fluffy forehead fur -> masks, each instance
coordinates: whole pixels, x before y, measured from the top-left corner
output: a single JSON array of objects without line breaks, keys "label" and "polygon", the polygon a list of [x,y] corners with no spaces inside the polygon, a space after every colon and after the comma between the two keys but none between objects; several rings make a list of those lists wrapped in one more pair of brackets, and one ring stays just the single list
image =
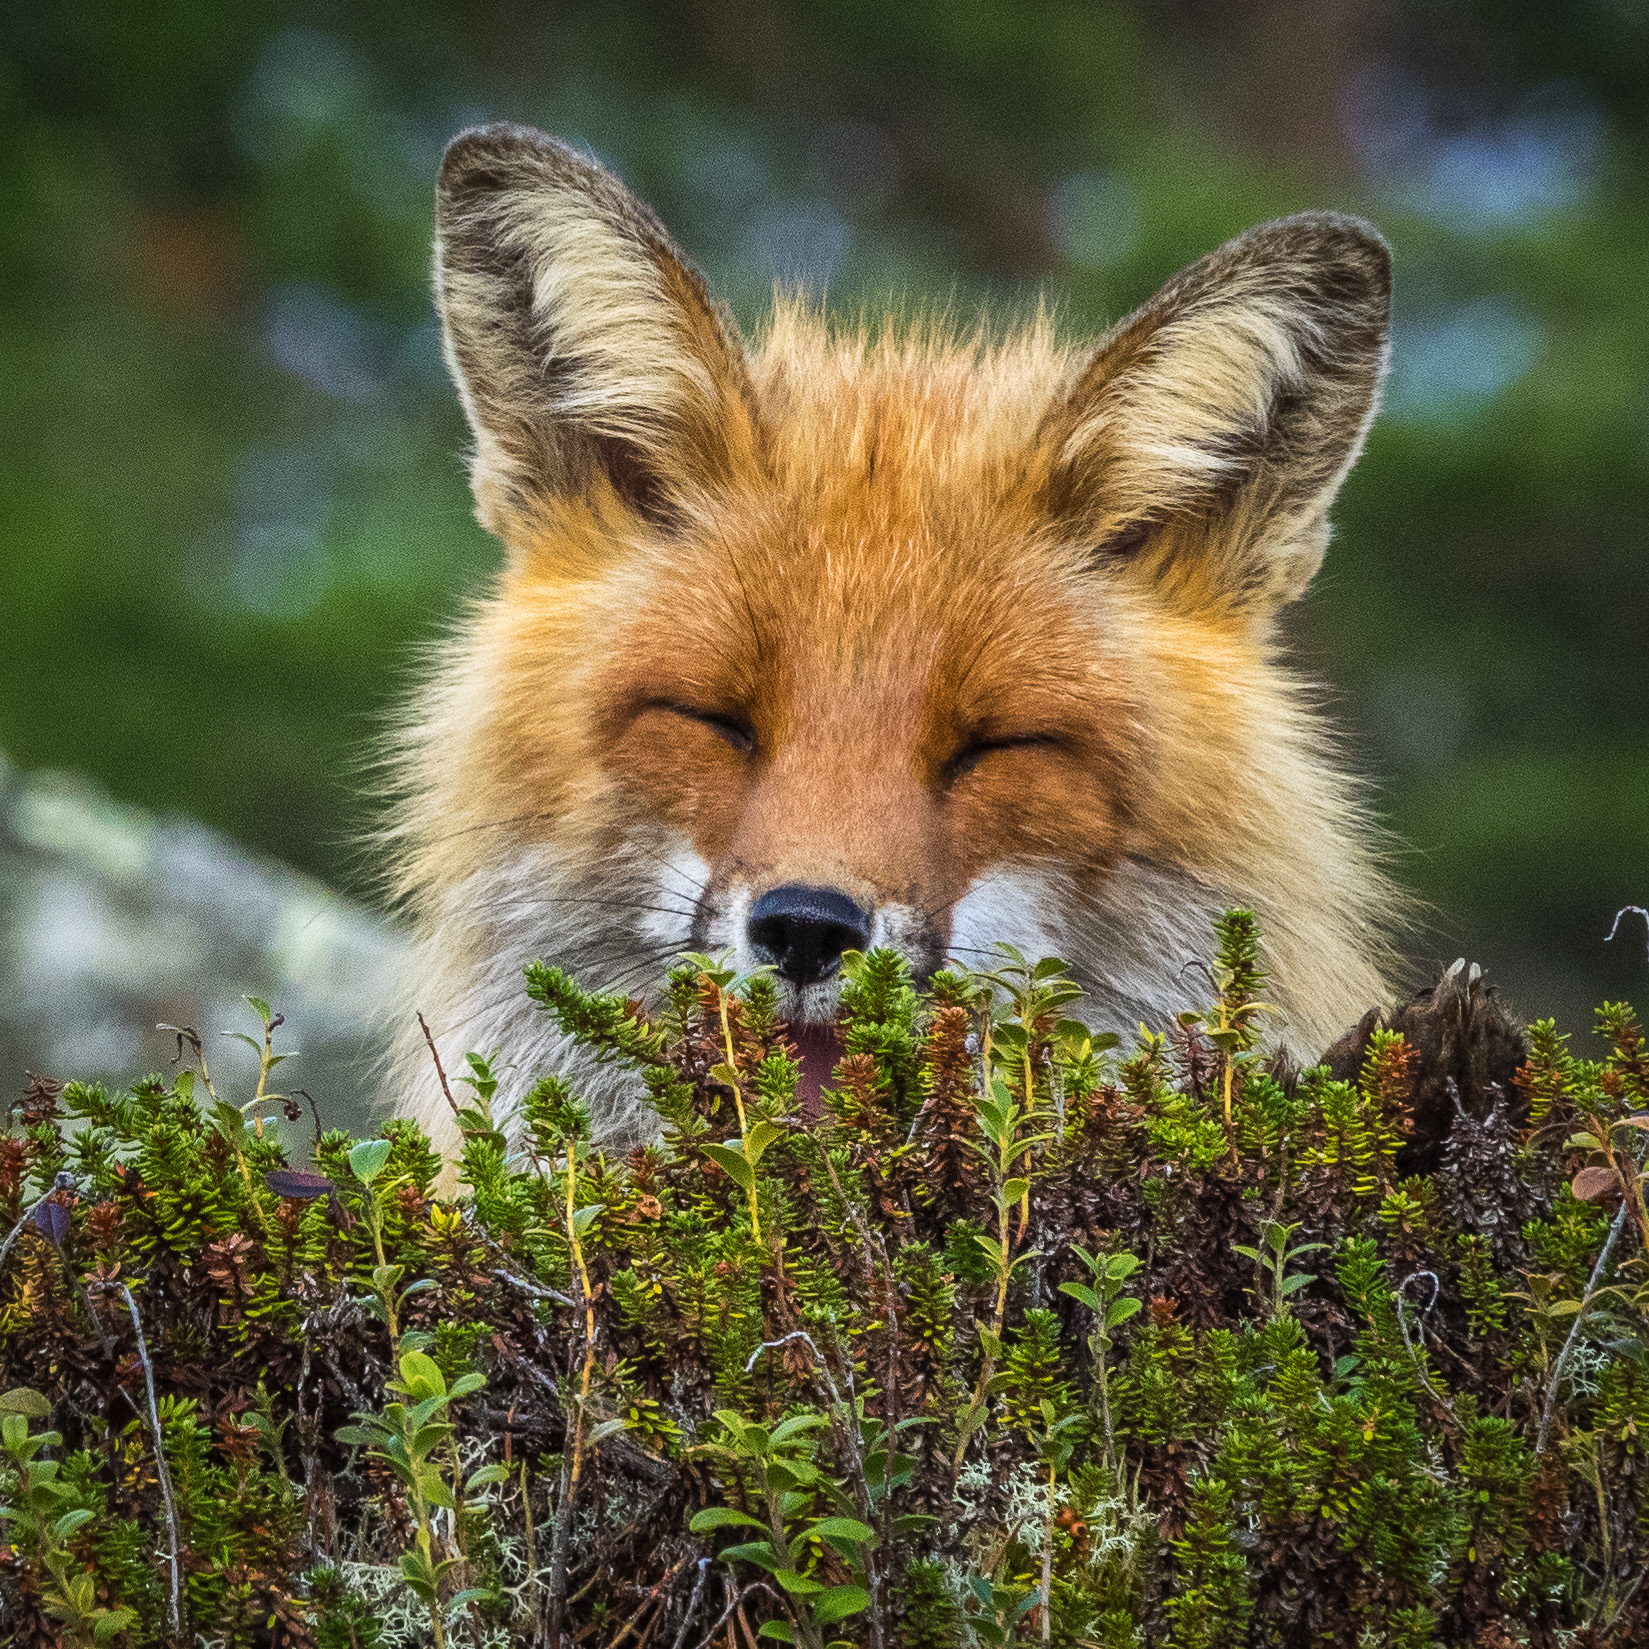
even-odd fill
[{"label": "fluffy forehead fur", "polygon": [[[650,213],[596,165],[523,128],[486,128],[454,144],[439,193],[437,287],[450,360],[475,431],[477,509],[508,550],[494,589],[462,621],[401,732],[397,874],[425,941],[410,995],[429,1012],[447,1054],[501,1046],[519,1062],[511,1086],[567,1057],[548,1023],[520,996],[519,968],[540,955],[629,990],[646,988],[681,948],[744,950],[750,901],[780,882],[841,888],[925,969],[1003,938],[1073,960],[1096,1018],[1123,1028],[1176,1007],[1214,911],[1240,901],[1259,911],[1291,1043],[1315,1053],[1381,995],[1382,940],[1364,924],[1384,896],[1317,719],[1274,653],[1273,614],[1308,582],[1326,543],[1326,509],[1368,426],[1384,361],[1385,251],[1367,227],[1323,214],[1264,227],[1195,265],[1096,345],[1061,341],[1046,316],[993,335],[930,322],[869,333],[784,301],[748,347]],[[591,1091],[609,1135],[640,1136],[650,1119],[609,1075]],[[441,1121],[416,1042],[395,1080],[404,1102]],[[790,992],[795,1021],[828,1018],[834,987]]]}]

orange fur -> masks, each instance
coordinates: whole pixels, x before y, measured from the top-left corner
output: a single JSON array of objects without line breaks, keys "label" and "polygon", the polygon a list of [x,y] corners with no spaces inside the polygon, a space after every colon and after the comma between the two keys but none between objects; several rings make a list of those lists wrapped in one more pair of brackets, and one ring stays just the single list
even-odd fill
[{"label": "orange fur", "polygon": [[[423,937],[410,999],[427,1010],[446,1052],[503,1047],[508,1093],[568,1052],[519,992],[519,968],[538,955],[579,968],[591,983],[646,989],[681,948],[747,950],[743,916],[765,888],[798,882],[841,889],[924,969],[1000,937],[1067,956],[1092,998],[1091,1016],[1122,1029],[1180,1005],[1184,963],[1207,952],[1209,916],[1235,902],[1258,911],[1289,1043],[1313,1054],[1382,995],[1385,942],[1373,913],[1389,907],[1352,784],[1331,767],[1324,728],[1276,654],[1272,617],[1307,581],[1326,542],[1325,512],[1371,417],[1384,357],[1384,251],[1367,227],[1320,215],[1268,226],[1189,270],[1096,348],[1061,343],[1045,316],[995,338],[930,323],[868,335],[784,300],[749,350],[646,210],[594,163],[522,128],[487,128],[457,140],[443,176],[437,274],[450,357],[477,432],[476,498],[509,553],[493,589],[463,620],[401,731],[397,882]],[[450,1128],[415,1034],[404,1039],[395,1096],[450,1145]],[[612,1073],[586,1073],[602,1130],[615,1140],[651,1131],[646,1110]],[[788,991],[796,1020],[828,1017],[834,984]]]}]

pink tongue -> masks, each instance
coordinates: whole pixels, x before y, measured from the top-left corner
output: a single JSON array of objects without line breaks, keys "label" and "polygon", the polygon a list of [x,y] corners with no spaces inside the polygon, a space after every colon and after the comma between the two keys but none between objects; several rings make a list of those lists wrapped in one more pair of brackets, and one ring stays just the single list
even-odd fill
[{"label": "pink tongue", "polygon": [[791,1025],[787,1032],[788,1039],[794,1044],[801,1067],[797,1098],[802,1116],[809,1121],[816,1121],[821,1113],[820,1091],[829,1078],[840,1055],[839,1041],[835,1025]]}]

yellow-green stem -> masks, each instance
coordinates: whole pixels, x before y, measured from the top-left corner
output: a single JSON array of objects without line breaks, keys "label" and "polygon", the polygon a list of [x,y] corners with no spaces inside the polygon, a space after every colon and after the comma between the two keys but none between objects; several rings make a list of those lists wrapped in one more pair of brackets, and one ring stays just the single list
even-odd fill
[{"label": "yellow-green stem", "polygon": [[[1030,1052],[1030,1036],[1031,1026],[1026,1024],[1027,1040],[1024,1062],[1025,1105],[1027,1119],[1035,1112],[1034,1075]],[[1023,1242],[1029,1223],[1029,1184],[1020,1199],[1020,1222],[1019,1241]]]},{"label": "yellow-green stem", "polygon": [[536,1584],[537,1569],[535,1540],[527,1461],[524,1457],[520,1464],[520,1475],[526,1548],[527,1574]]},{"label": "yellow-green stem", "polygon": [[[717,990],[721,1029],[723,1034],[726,1063],[735,1080],[731,1084],[739,1123],[741,1146],[748,1162],[748,1130],[741,1092],[737,1081],[734,1049],[729,1020],[726,992],[718,985]],[[755,1168],[751,1165],[751,1184],[747,1192],[754,1241],[759,1245],[761,1241],[758,1192],[755,1182]]]},{"label": "yellow-green stem", "polygon": [[[988,1350],[984,1357],[978,1382],[962,1423],[960,1436],[953,1462],[953,1472],[959,1472],[979,1412],[984,1403],[989,1382],[994,1372],[994,1357]],[[1005,1305],[1012,1265],[1008,1244],[1008,1209],[1004,1206],[999,1208],[999,1238],[1002,1256],[992,1327],[992,1339],[999,1344],[1005,1318]]]},{"label": "yellow-green stem", "polygon": [[[387,1268],[388,1264],[381,1236],[381,1213],[373,1187],[369,1184],[366,1189],[366,1220],[373,1242],[376,1260],[380,1268]],[[400,1340],[395,1295],[395,1281],[383,1290],[382,1298],[393,1352],[399,1352]]]},{"label": "yellow-green stem", "polygon": [[576,1143],[569,1139],[567,1150],[567,1176],[566,1219],[569,1242],[578,1272],[584,1302],[586,1343],[574,1422],[568,1492],[578,1483],[581,1466],[583,1427],[593,1365],[596,1330],[589,1278],[575,1221],[576,1167]]},{"label": "yellow-green stem", "polygon": [[[428,1573],[432,1573],[435,1567],[432,1532],[426,1502],[414,1483],[413,1488],[414,1509],[417,1520],[417,1543]],[[445,1649],[445,1638],[441,1615],[438,1585],[429,1606],[432,1631],[436,1649]]]},{"label": "yellow-green stem", "polygon": [[[249,1199],[267,1238],[272,1235],[272,1229],[268,1218],[259,1200],[246,1155],[238,1143],[232,1142]],[[197,1042],[194,1050],[200,1069],[203,1084],[214,1101],[218,1103],[219,1097],[211,1078],[204,1047]],[[260,1091],[263,1084],[260,1076]]]},{"label": "yellow-green stem", "polygon": [[1218,995],[1222,1038],[1220,1049],[1222,1064],[1222,1096],[1224,1123],[1231,1140],[1232,1156],[1236,1158],[1237,1152],[1233,1121],[1233,1085],[1234,1067],[1230,1049],[1225,1043],[1224,1037],[1231,1027],[1226,994],[1222,990]]}]

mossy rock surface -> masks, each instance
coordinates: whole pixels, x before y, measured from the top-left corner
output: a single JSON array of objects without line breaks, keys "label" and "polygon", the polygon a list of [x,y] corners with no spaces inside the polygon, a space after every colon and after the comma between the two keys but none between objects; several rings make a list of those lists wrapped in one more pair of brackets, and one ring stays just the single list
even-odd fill
[{"label": "mossy rock surface", "polygon": [[194,1070],[117,1094],[36,1080],[0,1144],[0,1369],[7,1547],[0,1550],[0,1639],[22,1645],[580,1645],[605,1649],[755,1649],[756,1640],[924,1649],[930,1645],[1625,1645],[1649,1642],[1645,1219],[1638,1165],[1649,1137],[1649,1054],[1629,1009],[1602,1008],[1596,1061],[1575,1056],[1549,1024],[1512,1028],[1477,978],[1457,971],[1389,1023],[1370,1020],[1303,1074],[1269,1060],[1251,919],[1224,919],[1209,1004],[1134,1042],[1090,1033],[1060,968],[1005,954],[990,974],[943,973],[920,991],[890,952],[848,959],[841,1062],[818,1115],[805,1114],[770,984],[696,958],[678,969],[657,1017],[536,966],[528,988],[595,1051],[639,1065],[665,1122],[659,1146],[603,1156],[565,1084],[540,1082],[515,1140],[494,1128],[492,1068],[481,1058],[452,1086],[466,1135],[458,1195],[436,1194],[441,1164],[412,1124],[391,1123],[378,1143],[326,1132],[302,1166]]}]

